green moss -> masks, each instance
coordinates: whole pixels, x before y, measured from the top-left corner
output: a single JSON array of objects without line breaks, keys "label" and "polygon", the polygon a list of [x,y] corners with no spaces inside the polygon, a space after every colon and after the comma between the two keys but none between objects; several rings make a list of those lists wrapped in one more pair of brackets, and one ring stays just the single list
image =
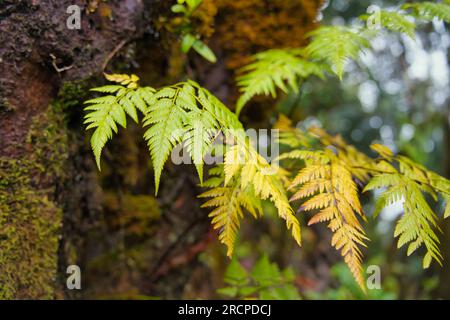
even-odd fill
[{"label": "green moss", "polygon": [[75,81],[71,82],[67,82],[63,84],[58,93],[58,96],[56,100],[52,105],[53,110],[58,113],[67,111],[73,108],[78,107],[83,104],[89,94],[90,94],[89,89],[90,88],[89,81]]},{"label": "green moss", "polygon": [[26,145],[31,151],[24,159],[0,158],[0,299],[48,299],[54,297],[55,280],[57,267],[58,249],[62,217],[62,211],[55,200],[57,184],[64,175],[64,164],[67,160],[67,139],[65,132],[64,120],[50,110],[34,118],[26,140]]}]

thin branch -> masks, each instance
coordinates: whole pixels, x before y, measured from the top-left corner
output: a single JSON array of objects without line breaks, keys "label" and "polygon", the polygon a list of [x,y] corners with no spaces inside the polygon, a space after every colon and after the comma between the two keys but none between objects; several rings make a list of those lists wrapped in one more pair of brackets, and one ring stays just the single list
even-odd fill
[{"label": "thin branch", "polygon": [[114,49],[112,52],[110,52],[102,65],[102,71],[104,71],[111,60],[122,48],[127,42],[126,40],[122,40]]}]

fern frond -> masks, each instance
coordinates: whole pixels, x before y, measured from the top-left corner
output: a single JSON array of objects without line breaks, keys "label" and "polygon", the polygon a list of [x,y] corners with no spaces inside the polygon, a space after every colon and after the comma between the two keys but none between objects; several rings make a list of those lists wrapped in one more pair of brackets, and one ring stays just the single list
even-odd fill
[{"label": "fern frond", "polygon": [[308,134],[295,127],[292,127],[292,121],[282,114],[281,114],[278,119],[274,126],[274,129],[279,131],[277,138],[276,136],[278,142],[283,145],[286,145],[292,148],[306,147],[310,147],[311,143],[311,139]]},{"label": "fern frond", "polygon": [[410,38],[415,39],[415,30],[416,24],[407,19],[405,15],[395,12],[383,11],[380,12],[381,21],[381,25],[387,29],[391,31],[403,33],[410,37]]},{"label": "fern frond", "polygon": [[255,195],[262,200],[269,200],[274,204],[278,211],[279,216],[285,220],[287,228],[292,234],[297,243],[301,246],[301,232],[299,223],[290,206],[286,194],[283,183],[285,176],[285,172],[278,167],[271,166],[267,161],[254,150],[250,144],[238,138],[237,143],[228,150],[225,156],[225,161],[223,167],[225,186],[237,179],[242,190],[246,190],[246,188],[251,187]]},{"label": "fern frond", "polygon": [[138,76],[134,74],[130,75],[124,74],[108,74],[104,73],[105,78],[109,81],[119,83],[124,86],[126,86],[130,89],[134,89],[138,87],[138,81],[140,80]]},{"label": "fern frond", "polygon": [[350,28],[342,26],[323,26],[307,34],[307,36],[313,39],[305,49],[307,55],[314,60],[327,62],[333,69],[337,76],[341,79],[343,74],[345,64],[348,60],[357,58],[363,48],[368,47],[369,45],[368,41],[361,35],[355,32]]},{"label": "fern frond", "polygon": [[[96,128],[91,138],[91,145],[99,171],[101,167],[100,163],[102,151],[108,140],[112,138],[113,134],[118,132],[118,126],[126,128],[127,122],[126,115],[129,115],[137,124],[138,120],[137,110],[146,113],[146,106],[141,96],[144,91],[146,95],[152,95],[155,89],[149,87],[136,89],[138,82],[131,82],[139,79],[135,76],[131,76],[124,80],[124,77],[119,75],[105,75],[109,79],[115,79],[111,81],[121,80],[120,82],[128,84],[128,87],[117,85],[109,85],[92,89],[90,90],[96,92],[107,93],[108,95],[92,99],[85,102],[86,106],[84,109],[87,113],[85,117],[86,130]],[[136,85],[130,86],[131,83]]]},{"label": "fern frond", "polygon": [[186,133],[183,139],[184,139],[186,148],[191,157],[196,168],[201,182],[203,181],[203,160],[205,155],[210,151],[213,140],[217,133],[219,126],[216,120],[210,113],[205,110],[199,111],[189,112],[186,122]]},{"label": "fern frond", "polygon": [[359,184],[365,183],[369,180],[371,172],[373,168],[373,162],[371,158],[359,151],[353,146],[346,143],[344,139],[339,135],[333,136],[329,134],[321,128],[317,127],[310,127],[309,133],[318,138],[324,147],[332,147],[336,148],[338,158],[346,164],[351,170],[352,174]]},{"label": "fern frond", "polygon": [[446,218],[450,217],[450,195],[446,194],[443,196],[445,203],[444,218]]},{"label": "fern frond", "polygon": [[279,216],[285,220],[287,228],[291,233],[298,244],[301,245],[301,234],[300,225],[289,203],[283,184],[283,178],[284,174],[279,167],[272,166],[248,144],[238,144],[226,154],[224,166],[225,177],[225,181],[229,181],[235,177],[239,178],[241,183],[241,188],[244,189],[251,185],[255,191],[255,195],[264,200],[269,200],[274,204],[278,211]]},{"label": "fern frond", "polygon": [[[383,10],[380,11],[375,14],[379,14],[380,23],[382,27],[386,28],[386,29],[394,32],[403,33],[410,37],[410,38],[415,39],[415,32],[416,24],[408,20],[408,16],[402,13],[395,12]],[[364,15],[360,17],[362,20],[366,20],[370,17],[368,15]]]},{"label": "fern frond", "polygon": [[412,15],[421,20],[432,21],[435,17],[448,23],[450,22],[450,4],[446,3],[440,3],[432,2],[424,1],[426,2],[409,3],[402,6],[403,9],[412,9]]},{"label": "fern frond", "polygon": [[[297,189],[290,201],[300,200],[301,199],[305,200],[301,205],[301,210],[308,211],[318,211],[309,221],[309,225],[321,222],[328,222],[328,228],[333,232],[332,245],[338,250],[340,250],[345,261],[359,285],[364,290],[365,287],[362,266],[362,254],[360,246],[365,246],[364,242],[367,238],[357,216],[364,217],[358,196],[357,188],[352,178],[352,175],[347,166],[333,154],[329,152],[318,151],[318,156],[314,157],[309,157],[309,159],[322,159],[319,161],[314,161],[306,162],[304,167],[295,178],[292,183],[290,189]],[[324,157],[328,161],[323,161]]]},{"label": "fern frond", "polygon": [[[227,246],[227,256],[230,257],[233,255],[234,245],[240,225],[240,221],[244,216],[244,209],[255,218],[257,218],[262,215],[262,208],[260,199],[256,196],[252,187],[242,188],[238,182],[235,180],[233,185],[223,186],[219,186],[204,193],[199,196],[201,198],[212,198],[203,204],[202,207],[207,208],[213,207],[214,209],[209,215],[212,219],[212,223],[215,229],[219,229],[219,240]],[[209,185],[211,179],[216,179],[213,184],[224,182],[222,178],[214,176],[204,183]]]},{"label": "fern frond", "polygon": [[164,165],[174,147],[182,141],[183,134],[184,120],[186,113],[177,103],[179,90],[172,88],[165,88],[156,92],[154,95],[156,102],[148,107],[148,111],[144,119],[144,126],[150,126],[144,134],[144,138],[147,142],[150,152],[154,168],[155,184],[155,192],[157,195],[161,175]]},{"label": "fern frond", "polygon": [[144,119],[144,125],[149,127],[143,136],[147,142],[153,162],[156,192],[158,192],[161,174],[165,163],[174,147],[180,143],[184,143],[197,169],[200,180],[203,181],[203,158],[209,150],[218,132],[236,131],[236,135],[243,135],[242,125],[234,114],[209,92],[193,81],[189,81],[172,86],[165,87],[155,92],[146,102],[148,104],[147,113]]},{"label": "fern frond", "polygon": [[[377,213],[384,207],[398,201],[403,201],[404,214],[397,222],[393,236],[398,237],[398,246],[399,248],[409,243],[407,254],[411,254],[423,245],[426,247],[426,253],[423,260],[424,269],[428,267],[433,259],[442,265],[442,256],[438,248],[439,240],[434,230],[440,230],[437,224],[437,216],[431,209],[424,196],[424,192],[428,193],[437,200],[436,193],[440,193],[444,199],[449,197],[450,181],[434,173],[427,170],[422,166],[403,156],[394,156],[390,150],[380,145],[370,146],[379,152],[382,158],[378,163],[378,169],[379,173],[366,185],[364,191],[371,190],[378,188],[387,188],[377,200],[375,213]],[[387,167],[386,162],[397,162],[398,170],[391,166]],[[388,168],[388,172],[382,173],[382,172]]]},{"label": "fern frond", "polygon": [[237,79],[237,84],[242,94],[237,103],[236,113],[239,114],[242,109],[249,100],[256,95],[271,95],[274,99],[277,95],[277,88],[286,93],[291,90],[295,92],[298,91],[299,81],[313,75],[323,78],[323,73],[322,69],[318,64],[305,60],[301,55],[301,51],[292,49],[273,49],[254,55],[252,63],[240,69],[241,74]]}]

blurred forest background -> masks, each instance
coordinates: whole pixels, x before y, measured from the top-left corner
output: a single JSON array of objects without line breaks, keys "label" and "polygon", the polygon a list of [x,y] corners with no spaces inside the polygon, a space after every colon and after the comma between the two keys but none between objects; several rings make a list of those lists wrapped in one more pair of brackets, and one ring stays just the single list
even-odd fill
[{"label": "blurred forest background", "polygon": [[[380,266],[382,278],[381,290],[369,290],[367,296],[360,290],[338,254],[330,245],[330,235],[324,226],[303,228],[303,247],[299,249],[270,205],[265,206],[266,217],[255,221],[246,219],[242,226],[234,260],[230,262],[196,195],[201,192],[194,168],[170,164],[162,177],[160,195],[155,199],[152,171],[140,128],[131,126],[107,146],[101,174],[97,171],[82,124],[82,102],[91,96],[88,89],[104,82],[101,72],[136,73],[143,83],[158,87],[190,77],[200,82],[232,108],[238,95],[234,82],[237,69],[248,63],[250,55],[271,48],[298,47],[307,43],[303,36],[320,24],[351,24],[373,4],[382,7],[397,6],[399,1],[333,0],[205,0],[194,15],[194,27],[219,58],[216,64],[208,63],[195,53],[183,54],[171,26],[177,23],[170,10],[173,1],[139,0],[109,1],[18,1],[0,0],[0,182],[0,298],[174,299],[178,298],[202,299],[240,297],[323,299],[409,299],[450,298],[450,220],[442,225],[441,246],[445,261],[442,269],[435,264],[423,271],[419,255],[406,256],[393,239],[393,223],[402,211],[401,204],[385,208],[377,220],[370,217],[367,225],[370,241],[365,264]],[[372,41],[373,50],[363,55],[358,63],[348,63],[343,81],[330,77],[324,80],[313,78],[304,83],[299,94],[291,94],[276,100],[258,98],[244,110],[241,119],[247,128],[271,128],[281,112],[301,127],[318,125],[335,134],[340,133],[347,141],[368,154],[370,143],[378,141],[422,164],[445,177],[450,178],[450,120],[449,59],[450,37],[447,24],[436,21],[418,29],[416,42],[402,35],[382,34]],[[74,32],[65,27],[66,7],[77,3],[83,8],[82,29]],[[80,265],[82,272],[82,291],[65,289],[66,267],[72,264]],[[362,200],[367,213],[373,212],[373,203],[368,197]],[[235,288],[250,283],[256,287],[243,292]],[[307,218],[299,214],[303,226]],[[278,284],[267,279],[280,279]]]}]

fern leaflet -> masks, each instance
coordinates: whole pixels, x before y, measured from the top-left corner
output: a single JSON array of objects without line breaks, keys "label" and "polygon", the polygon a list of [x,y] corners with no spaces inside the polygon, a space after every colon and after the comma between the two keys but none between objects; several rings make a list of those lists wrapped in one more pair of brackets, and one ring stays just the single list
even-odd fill
[{"label": "fern leaflet", "polygon": [[298,150],[281,156],[284,158],[296,158],[305,161],[305,166],[296,176],[288,189],[296,191],[290,201],[303,200],[300,210],[317,212],[309,221],[308,225],[323,222],[328,222],[328,227],[333,233],[331,244],[338,250],[340,250],[345,262],[348,266],[361,288],[365,289],[362,265],[362,254],[360,246],[366,246],[364,241],[368,240],[357,216],[365,219],[359,199],[357,187],[353,180],[351,172],[348,170],[348,166],[329,150],[312,152]]},{"label": "fern leaflet", "polygon": [[355,32],[350,28],[342,26],[323,26],[311,32],[307,36],[313,38],[309,45],[305,49],[305,53],[311,58],[320,61],[327,62],[333,69],[337,76],[341,79],[343,74],[345,64],[348,60],[357,58],[362,49],[369,46],[368,41],[361,35]]},{"label": "fern leaflet", "polygon": [[[374,14],[378,15],[380,24],[385,28],[391,31],[396,32],[403,33],[410,37],[410,38],[415,39],[415,31],[416,25],[408,19],[406,15],[401,13],[383,10],[379,11]],[[361,16],[362,21],[369,19],[369,15],[365,15]]]},{"label": "fern leaflet", "polygon": [[240,69],[241,74],[237,79],[237,84],[242,94],[237,103],[236,113],[239,114],[242,109],[251,98],[256,95],[271,95],[274,99],[276,96],[276,87],[287,93],[289,90],[298,91],[299,81],[313,75],[323,78],[323,72],[320,66],[303,58],[301,50],[295,49],[273,49],[254,55],[252,63]]},{"label": "fern leaflet", "polygon": [[262,208],[260,198],[257,197],[251,185],[242,189],[237,179],[225,186],[222,185],[223,181],[223,171],[217,175],[213,175],[205,184],[212,189],[200,195],[199,198],[212,198],[202,205],[203,208],[216,207],[209,215],[212,219],[212,223],[215,229],[220,229],[219,240],[227,246],[227,256],[231,257],[233,255],[234,245],[240,225],[240,221],[243,217],[244,208],[248,212],[255,218],[257,218],[262,215]]},{"label": "fern leaflet", "polygon": [[[438,245],[439,241],[434,229],[440,230],[437,224],[437,218],[425,199],[424,193],[428,193],[432,197],[437,200],[436,192],[442,193],[444,199],[448,199],[450,192],[450,184],[448,180],[428,171],[423,167],[407,158],[402,156],[394,156],[392,152],[387,148],[379,145],[373,145],[372,148],[379,153],[381,157],[376,167],[379,173],[375,174],[373,178],[367,185],[364,190],[365,191],[377,188],[388,188],[382,194],[377,201],[375,215],[384,207],[398,201],[403,201],[404,214],[397,223],[393,236],[398,237],[398,248],[409,243],[407,255],[411,254],[424,244],[427,251],[423,260],[424,269],[428,267],[433,259],[442,264],[442,256],[439,251]],[[394,167],[391,163],[397,163],[398,169]]]},{"label": "fern leaflet", "polygon": [[435,18],[442,20],[448,23],[450,22],[450,4],[446,2],[442,3],[431,2],[425,1],[426,2],[409,3],[402,6],[403,9],[412,9],[412,14],[419,19],[431,21]]},{"label": "fern leaflet", "polygon": [[134,75],[130,76],[124,75],[104,75],[111,81],[118,82],[122,85],[109,85],[97,88],[91,89],[93,91],[103,93],[108,93],[108,95],[92,99],[85,102],[87,105],[84,110],[88,112],[85,117],[86,130],[96,128],[91,138],[91,145],[99,171],[101,168],[100,161],[102,151],[108,140],[112,138],[113,134],[118,132],[118,125],[125,128],[127,124],[126,115],[130,116],[137,124],[138,120],[137,109],[142,113],[146,113],[146,106],[145,99],[147,99],[152,95],[154,90],[150,87],[144,88],[137,88],[138,77]]}]

